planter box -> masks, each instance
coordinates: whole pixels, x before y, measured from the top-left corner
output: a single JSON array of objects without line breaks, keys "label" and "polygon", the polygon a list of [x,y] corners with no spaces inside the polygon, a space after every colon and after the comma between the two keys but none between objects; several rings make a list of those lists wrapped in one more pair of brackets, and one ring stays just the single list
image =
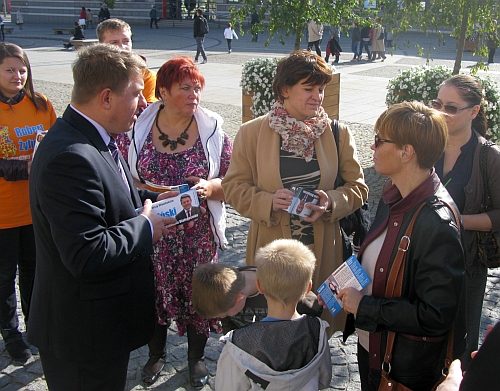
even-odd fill
[{"label": "planter box", "polygon": [[[470,41],[466,39],[464,45],[464,52],[472,52],[478,49],[478,41],[477,37],[475,41]],[[458,50],[458,41],[456,41],[456,47]]]},{"label": "planter box", "polygon": [[[340,84],[340,73],[335,73],[331,82],[326,86],[325,90],[325,94],[322,106],[329,116],[330,119],[339,119],[339,106]],[[252,102],[252,94],[242,90],[242,123],[244,123],[254,118],[251,110]]]}]

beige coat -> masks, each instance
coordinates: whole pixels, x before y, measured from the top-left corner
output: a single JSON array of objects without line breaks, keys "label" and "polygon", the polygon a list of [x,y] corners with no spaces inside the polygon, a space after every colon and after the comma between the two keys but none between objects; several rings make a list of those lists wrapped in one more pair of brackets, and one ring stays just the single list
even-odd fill
[{"label": "beige coat", "polygon": [[[287,211],[272,212],[273,195],[276,191],[283,188],[279,167],[280,136],[269,127],[268,114],[243,124],[234,140],[233,151],[230,167],[222,183],[226,201],[242,215],[251,219],[247,242],[246,257],[247,265],[253,265],[256,250],[276,239],[291,238],[290,219]],[[324,190],[332,201],[332,213],[326,213],[313,224],[314,234],[314,250],[317,260],[317,265],[313,278],[313,291],[342,263],[342,238],[338,221],[361,206],[368,197],[368,188],[364,181],[363,172],[357,160],[357,154],[354,140],[347,127],[341,124],[339,134],[340,166],[345,185],[334,190],[334,183],[337,175],[338,161],[336,145],[330,125],[315,143],[315,147],[321,174],[318,189]],[[344,317],[340,315],[335,316],[335,325],[332,317],[328,314],[323,316],[332,326],[329,330],[329,335],[337,330],[342,330],[344,325]]]},{"label": "beige coat", "polygon": [[322,39],[323,33],[323,25],[321,24],[316,23],[315,21],[311,20],[308,25],[308,42],[314,42]]},{"label": "beige coat", "polygon": [[385,40],[383,39],[378,39],[383,32],[384,34],[384,29],[380,24],[376,24],[374,27],[374,32],[372,42],[371,51],[374,52],[385,52]]}]

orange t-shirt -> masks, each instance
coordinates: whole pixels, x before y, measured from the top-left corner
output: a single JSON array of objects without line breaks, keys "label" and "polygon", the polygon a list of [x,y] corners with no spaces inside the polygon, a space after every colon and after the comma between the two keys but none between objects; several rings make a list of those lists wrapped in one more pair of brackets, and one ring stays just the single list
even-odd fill
[{"label": "orange t-shirt", "polygon": [[147,102],[150,103],[156,102],[157,100],[155,96],[156,82],[156,74],[152,71],[151,70],[146,68],[144,71],[143,75],[144,87],[143,94]]},{"label": "orange t-shirt", "polygon": [[[31,160],[37,132],[49,129],[54,123],[56,119],[56,114],[50,102],[47,99],[48,111],[37,110],[29,97],[25,96],[21,102],[12,106],[0,102],[0,159],[6,159]],[[28,180],[7,181],[0,177],[0,230],[32,224],[29,201],[29,193]]]}]

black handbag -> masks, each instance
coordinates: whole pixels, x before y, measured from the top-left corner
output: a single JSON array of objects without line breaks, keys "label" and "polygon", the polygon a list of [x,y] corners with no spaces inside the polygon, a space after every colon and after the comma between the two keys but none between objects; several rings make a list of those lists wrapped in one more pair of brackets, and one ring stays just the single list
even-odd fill
[{"label": "black handbag", "polygon": [[[341,231],[343,236],[343,255],[345,261],[350,255],[351,257],[353,250],[358,251],[371,226],[371,218],[368,203],[366,200],[361,207],[349,215],[341,219],[340,222]],[[337,150],[338,157],[340,162],[339,143],[339,126],[338,121],[334,119],[331,124]],[[336,188],[343,185],[345,182],[338,171],[334,187]],[[352,234],[353,236],[352,243],[349,238]]]},{"label": "black handbag", "polygon": [[[478,253],[479,259],[487,268],[496,268],[500,266],[500,232],[484,231],[477,231],[478,243]],[[482,213],[492,210],[492,203],[489,189],[487,163],[487,158],[490,147],[495,144],[488,142],[483,146],[481,148],[479,158],[479,165],[483,180],[483,193],[481,205],[481,213]]]},{"label": "black handbag", "polygon": [[378,40],[384,40],[385,38],[385,33],[383,32],[379,35]]}]

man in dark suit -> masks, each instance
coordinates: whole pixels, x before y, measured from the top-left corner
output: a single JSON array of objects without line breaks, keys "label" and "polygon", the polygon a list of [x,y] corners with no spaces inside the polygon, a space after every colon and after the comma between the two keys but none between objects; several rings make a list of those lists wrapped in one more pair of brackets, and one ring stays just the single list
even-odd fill
[{"label": "man in dark suit", "polygon": [[196,215],[199,217],[200,213],[202,213],[200,207],[196,206],[192,206],[192,200],[190,195],[188,194],[183,194],[180,199],[183,210],[176,215],[175,217],[177,221],[183,221]]},{"label": "man in dark suit", "polygon": [[[73,66],[74,88],[71,104],[50,130],[38,148],[30,173],[30,202],[36,241],[37,263],[29,323],[29,342],[38,347],[47,384],[51,391],[88,391],[93,390],[122,391],[125,387],[129,353],[151,340],[155,321],[153,274],[151,258],[152,246],[166,231],[165,225],[176,222],[174,218],[163,218],[151,212],[151,202],[171,195],[137,190],[124,160],[116,149],[113,136],[130,130],[140,109],[147,105],[141,91],[143,87],[142,72],[147,66],[137,55],[110,45],[99,44],[81,50]],[[134,211],[141,206],[145,207],[139,215]]]}]

